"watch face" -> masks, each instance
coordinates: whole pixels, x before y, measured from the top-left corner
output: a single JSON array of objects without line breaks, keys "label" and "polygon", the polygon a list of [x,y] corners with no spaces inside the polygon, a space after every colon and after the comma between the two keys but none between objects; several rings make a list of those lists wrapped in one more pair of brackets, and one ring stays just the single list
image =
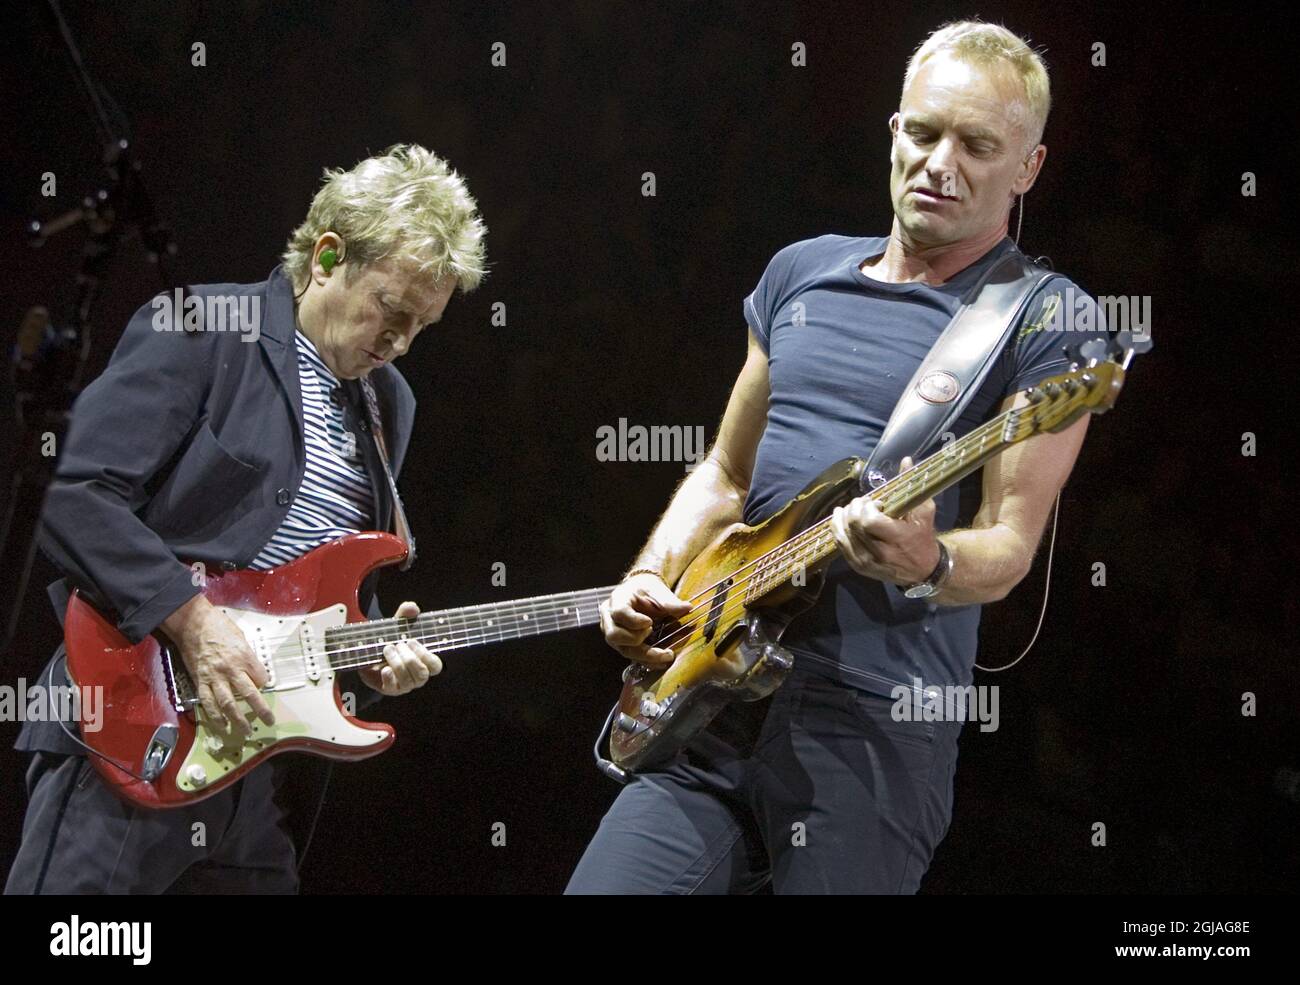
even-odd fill
[{"label": "watch face", "polygon": [[935,592],[932,585],[922,583],[922,585],[914,586],[905,590],[904,593],[905,597],[911,599],[919,599],[928,597]]}]

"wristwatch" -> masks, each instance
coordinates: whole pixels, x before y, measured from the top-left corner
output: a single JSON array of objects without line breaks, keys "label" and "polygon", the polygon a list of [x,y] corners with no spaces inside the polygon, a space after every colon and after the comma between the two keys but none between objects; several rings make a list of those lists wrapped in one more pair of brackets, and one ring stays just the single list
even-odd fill
[{"label": "wristwatch", "polygon": [[940,554],[939,560],[935,568],[925,580],[919,583],[902,588],[904,597],[911,599],[923,599],[931,597],[939,593],[950,576],[953,565],[951,556],[941,539],[938,543]]}]

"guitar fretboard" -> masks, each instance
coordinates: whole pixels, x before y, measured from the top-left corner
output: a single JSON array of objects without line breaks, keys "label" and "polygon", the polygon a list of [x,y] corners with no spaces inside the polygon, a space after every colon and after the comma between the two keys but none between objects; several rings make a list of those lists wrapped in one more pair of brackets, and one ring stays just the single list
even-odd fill
[{"label": "guitar fretboard", "polygon": [[[1003,412],[873,491],[870,497],[884,514],[896,519],[969,474],[1009,446],[1070,418],[1088,403],[1088,386],[1049,391],[1052,399]],[[753,562],[747,578],[746,605],[802,574],[806,576],[830,560],[837,551],[829,517],[815,524]]]},{"label": "guitar fretboard", "polygon": [[382,660],[385,645],[404,639],[417,640],[432,651],[440,652],[529,636],[542,635],[599,623],[599,605],[612,593],[612,586],[497,603],[490,603],[423,613],[411,619],[395,618],[336,626],[325,632],[325,647],[331,666],[337,670],[372,664]]}]

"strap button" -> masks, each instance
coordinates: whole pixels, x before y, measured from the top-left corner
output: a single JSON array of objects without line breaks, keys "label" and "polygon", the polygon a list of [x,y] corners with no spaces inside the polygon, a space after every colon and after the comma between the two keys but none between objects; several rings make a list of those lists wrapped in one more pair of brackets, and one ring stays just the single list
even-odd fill
[{"label": "strap button", "polygon": [[283,487],[277,490],[276,499],[277,504],[283,506],[289,505],[291,499],[290,494],[288,489]]}]

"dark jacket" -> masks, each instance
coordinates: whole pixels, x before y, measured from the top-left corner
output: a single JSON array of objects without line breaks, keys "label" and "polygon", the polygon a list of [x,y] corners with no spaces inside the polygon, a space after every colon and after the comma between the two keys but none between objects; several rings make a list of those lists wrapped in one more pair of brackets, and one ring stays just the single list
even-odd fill
[{"label": "dark jacket", "polygon": [[[239,322],[240,331],[157,331],[158,310],[151,302],[133,315],[104,372],[79,396],[43,509],[39,545],[65,575],[47,591],[61,623],[70,589],[80,588],[116,619],[120,631],[134,643],[143,639],[177,608],[198,593],[188,564],[199,560],[210,568],[245,568],[279,528],[302,481],[305,468],[304,424],[296,357],[293,288],[280,266],[264,282],[250,285],[220,284],[189,288],[196,297],[247,297],[261,306],[256,336]],[[387,365],[371,373],[395,474],[400,470],[412,429],[416,399],[397,369]],[[357,381],[345,381],[345,420],[365,454],[376,505],[375,529],[390,529],[393,509]],[[56,722],[27,722],[14,746],[20,750],[81,753]],[[373,617],[380,617],[373,574],[362,587],[361,605]],[[37,683],[64,683],[61,646]],[[378,695],[356,680],[351,686],[361,707]]]}]

